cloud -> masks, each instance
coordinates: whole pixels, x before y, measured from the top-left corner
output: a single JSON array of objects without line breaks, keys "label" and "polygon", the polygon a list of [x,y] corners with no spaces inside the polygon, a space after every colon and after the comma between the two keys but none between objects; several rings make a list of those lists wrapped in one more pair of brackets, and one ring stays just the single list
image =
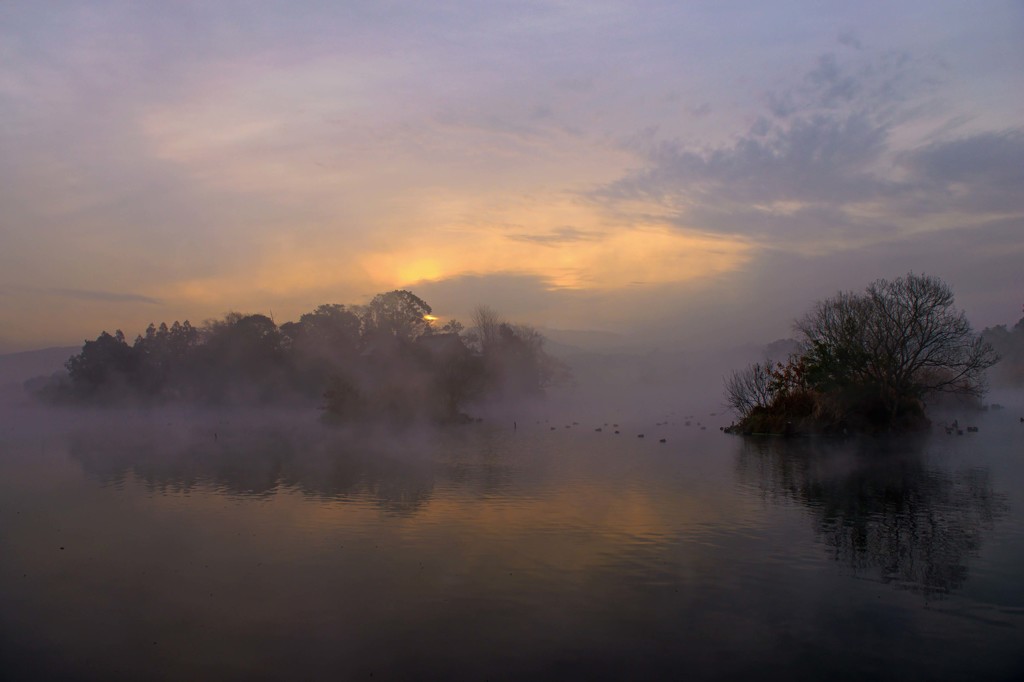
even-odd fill
[{"label": "cloud", "polygon": [[[784,300],[799,301],[802,289],[807,299],[819,299],[830,295],[839,289],[861,289],[876,278],[893,278],[911,271],[938,276],[948,282],[955,293],[957,306],[968,311],[972,322],[977,328],[1018,319],[1024,283],[1024,272],[1019,265],[1024,259],[1024,242],[1019,237],[1024,231],[1024,217],[988,221],[975,226],[916,233],[846,251],[809,259],[800,259],[784,252],[774,252],[764,259],[766,267],[791,273],[791,277],[777,283],[778,291],[771,292]],[[809,290],[803,282],[833,282],[828,289]]]},{"label": "cloud", "polygon": [[697,106],[692,107],[689,111],[695,117],[700,118],[704,117],[708,115],[712,112],[712,108],[709,102],[705,102]]},{"label": "cloud", "polygon": [[[786,248],[766,248],[743,269],[731,274],[716,286],[705,288],[704,294],[666,292],[676,300],[676,309],[660,316],[650,316],[636,324],[637,333],[652,339],[679,338],[681,345],[719,347],[743,340],[764,343],[793,334],[792,323],[815,302],[843,290],[861,290],[875,279],[899,277],[910,271],[937,276],[949,283],[955,294],[957,306],[966,310],[975,329],[1019,320],[1024,274],[1019,264],[1024,261],[1024,243],[1018,237],[1024,233],[1024,218],[991,221],[969,229],[961,228],[894,236],[890,240],[852,246],[839,251],[809,254]],[[652,308],[658,304],[653,298],[643,304]]]},{"label": "cloud", "polygon": [[767,248],[783,248],[811,254],[857,249],[923,232],[976,226],[996,218],[1024,213],[1024,129],[978,132],[950,138],[966,119],[946,116],[935,131],[930,125],[932,113],[923,114],[918,102],[905,92],[891,93],[915,73],[924,81],[908,88],[930,97],[929,69],[904,53],[885,53],[879,57],[846,63],[832,54],[822,55],[793,87],[768,94],[765,105],[771,115],[756,118],[745,132],[729,143],[702,148],[678,139],[660,140],[652,128],[633,135],[626,144],[640,157],[642,165],[591,192],[589,197],[608,209],[650,220],[657,217],[682,229],[750,238]]},{"label": "cloud", "polygon": [[818,94],[821,104],[828,107],[834,107],[854,100],[860,92],[862,84],[858,78],[847,71],[841,69],[835,55],[827,54],[820,57],[814,69],[807,73],[806,80]]},{"label": "cloud", "polygon": [[163,300],[139,294],[77,289],[52,288],[43,290],[43,293],[74,299],[119,303],[142,303],[152,305],[163,305]]},{"label": "cloud", "polygon": [[[715,298],[713,288],[722,282],[713,278],[709,280],[647,284],[636,288],[615,290],[552,288],[550,282],[542,275],[513,272],[498,272],[486,274],[466,274],[433,281],[425,281],[407,287],[430,303],[441,318],[454,317],[466,323],[476,305],[487,304],[509,320],[555,329],[642,331],[654,317],[675,328],[678,337],[680,316],[688,316],[693,309],[713,307]],[[683,333],[691,334],[698,322],[693,321]],[[701,323],[715,320],[715,313],[711,312]]]},{"label": "cloud", "polygon": [[561,299],[574,296],[568,290],[551,291],[550,283],[542,276],[500,272],[488,274],[466,274],[439,280],[418,283],[414,287],[415,292],[442,314],[460,317],[466,323],[472,310],[477,306],[483,304],[489,305],[510,319],[536,322],[545,317],[552,307],[558,307]]},{"label": "cloud", "polygon": [[863,46],[858,36],[852,31],[842,31],[838,36],[837,40],[841,44],[854,49],[859,50],[863,49]]},{"label": "cloud", "polygon": [[945,199],[944,204],[962,209],[1017,212],[1024,210],[1024,128],[986,132],[932,143],[904,153],[899,158],[899,162],[921,188]]},{"label": "cloud", "polygon": [[785,87],[766,91],[764,98],[769,111],[773,116],[783,119],[793,115],[806,115],[814,112],[845,111],[872,115],[891,122],[899,113],[900,107],[910,100],[927,96],[936,91],[942,80],[940,65],[933,61],[916,58],[903,50],[891,50],[880,53],[855,54],[847,58],[842,58],[831,52],[819,55],[813,64],[798,81]]},{"label": "cloud", "polygon": [[730,142],[702,147],[678,138],[659,139],[657,128],[646,128],[626,138],[624,145],[640,156],[642,164],[618,179],[599,187],[591,196],[603,201],[652,201],[679,214],[695,206],[722,208],[744,204],[763,205],[787,202],[846,204],[871,200],[895,190],[897,184],[887,169],[893,135],[908,114],[898,106],[913,93],[929,92],[928,66],[902,53],[892,52],[873,57],[843,61],[831,53],[821,55],[805,73],[788,87],[766,91],[763,101],[766,111]]},{"label": "cloud", "polygon": [[505,235],[508,240],[533,243],[545,246],[559,246],[571,243],[585,241],[596,241],[602,238],[601,233],[593,231],[585,231],[570,227],[562,227],[543,234],[524,234],[520,233]]},{"label": "cloud", "polygon": [[632,173],[602,189],[599,196],[624,199],[650,197],[688,204],[697,201],[765,202],[784,201],[855,201],[879,192],[880,182],[868,169],[886,149],[888,126],[877,123],[865,115],[855,114],[843,117],[819,115],[798,118],[783,127],[762,119],[732,145],[708,150],[695,150],[676,142],[664,142],[649,155],[649,167]]},{"label": "cloud", "polygon": [[428,241],[412,240],[406,245],[394,243],[385,251],[369,254],[359,261],[360,267],[383,285],[393,283],[403,286],[467,275],[507,272],[541,277],[549,289],[611,290],[624,288],[639,280],[652,284],[690,281],[741,267],[749,257],[750,248],[746,241],[674,229],[663,224],[651,222],[595,232],[592,239],[569,233],[569,241],[554,248],[543,240],[552,236],[551,232],[538,232],[540,243],[519,232],[511,240],[500,231],[476,231],[472,234],[442,235]]}]

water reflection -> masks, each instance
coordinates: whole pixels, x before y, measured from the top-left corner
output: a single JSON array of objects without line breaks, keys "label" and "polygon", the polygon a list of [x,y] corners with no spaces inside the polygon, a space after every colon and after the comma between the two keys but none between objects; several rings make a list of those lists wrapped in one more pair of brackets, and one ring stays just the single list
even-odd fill
[{"label": "water reflection", "polygon": [[[740,679],[760,677],[803,679],[995,679],[1019,672],[1019,518],[998,524],[999,545],[975,562],[979,546],[996,545],[989,529],[1008,509],[992,485],[1012,487],[1020,476],[999,478],[1000,464],[1018,466],[1013,439],[994,438],[1006,452],[982,448],[977,460],[993,468],[950,472],[920,444],[889,448],[799,442],[755,444],[682,427],[665,444],[585,430],[503,429],[482,424],[395,436],[346,434],[297,417],[110,412],[94,415],[60,414],[41,436],[10,437],[0,467],[0,604],[0,643],[0,671],[25,671],[18,680],[75,677],[43,669],[48,661],[68,661],[102,679],[459,679]],[[937,608],[924,608],[913,595],[851,577],[882,581],[932,595],[960,589],[969,570],[975,580]],[[825,570],[824,546],[840,562],[841,570]]]},{"label": "water reflection", "polygon": [[835,560],[850,566],[857,577],[873,579],[931,597],[940,597],[960,588],[968,578],[970,560],[978,554],[984,535],[1009,510],[1005,495],[994,492],[988,468],[949,471],[928,464],[926,438],[912,440],[837,442],[810,440],[744,440],[736,462],[741,483],[754,488],[767,499],[777,503],[797,502],[810,513],[818,538]]},{"label": "water reflection", "polygon": [[227,496],[268,497],[283,489],[295,490],[312,497],[342,501],[355,498],[372,500],[383,512],[399,516],[413,516],[427,504],[433,495],[434,483],[432,467],[414,453],[399,456],[379,450],[364,441],[343,438],[316,428],[306,434],[298,427],[274,425],[224,429],[219,432],[207,425],[184,437],[172,429],[149,426],[132,429],[79,429],[69,436],[69,453],[88,475],[104,484],[121,488],[130,477],[139,481],[152,493],[188,493],[198,488],[209,488]]}]

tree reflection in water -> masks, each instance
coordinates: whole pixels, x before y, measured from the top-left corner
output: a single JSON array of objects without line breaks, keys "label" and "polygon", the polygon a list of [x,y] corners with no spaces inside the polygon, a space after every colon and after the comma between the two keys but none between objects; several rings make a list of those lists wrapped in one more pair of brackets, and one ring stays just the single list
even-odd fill
[{"label": "tree reflection in water", "polygon": [[806,508],[813,519],[815,532],[835,560],[849,565],[856,576],[869,577],[934,599],[961,588],[969,576],[969,561],[979,553],[983,537],[1008,510],[1005,496],[993,491],[989,470],[980,468],[952,471],[930,466],[926,452],[927,438],[908,440],[873,440],[844,442],[788,439],[744,440],[737,459],[738,479],[773,502],[794,501]]},{"label": "tree reflection in water", "polygon": [[358,439],[351,439],[315,429],[309,435],[296,426],[273,424],[223,430],[215,439],[208,427],[199,435],[183,438],[167,428],[149,426],[131,429],[82,429],[70,437],[70,453],[87,474],[107,485],[122,486],[130,477],[142,482],[148,491],[160,493],[186,493],[196,489],[212,489],[224,495],[252,497],[271,496],[283,489],[296,490],[308,496],[334,500],[368,498],[385,513],[401,516],[415,515],[432,497],[434,484],[432,467],[414,452],[397,456]]}]

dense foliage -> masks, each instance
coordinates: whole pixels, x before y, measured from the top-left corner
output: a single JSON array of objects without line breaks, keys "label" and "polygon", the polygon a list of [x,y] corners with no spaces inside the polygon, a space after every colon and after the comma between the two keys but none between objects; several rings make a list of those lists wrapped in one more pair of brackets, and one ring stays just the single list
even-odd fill
[{"label": "dense foliage", "polygon": [[393,291],[376,296],[366,306],[325,305],[279,326],[266,315],[232,313],[194,328],[189,322],[151,325],[129,345],[123,333],[102,333],[66,362],[67,378],[41,388],[41,396],[56,401],[102,403],[187,401],[209,403],[239,403],[325,400],[327,413],[340,421],[382,416],[402,420],[425,418],[448,420],[459,417],[467,402],[496,395],[539,393],[555,376],[558,366],[543,350],[543,337],[532,328],[503,322],[493,312],[487,330],[465,330],[455,319],[438,328],[429,305],[409,291]]},{"label": "dense foliage", "polygon": [[979,397],[985,390],[984,372],[999,359],[990,344],[973,332],[963,312],[955,309],[952,291],[945,283],[934,277],[910,274],[895,280],[877,280],[862,293],[844,292],[819,302],[795,326],[801,337],[801,350],[784,363],[758,363],[726,379],[726,401],[742,419],[733,429],[745,433],[789,433],[811,431],[880,431],[912,429],[927,424],[924,414],[924,398],[941,392]]}]

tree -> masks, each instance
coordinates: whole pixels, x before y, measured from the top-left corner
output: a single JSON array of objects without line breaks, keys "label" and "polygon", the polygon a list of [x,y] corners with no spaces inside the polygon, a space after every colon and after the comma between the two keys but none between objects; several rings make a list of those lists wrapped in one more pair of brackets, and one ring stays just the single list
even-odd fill
[{"label": "tree", "polygon": [[407,290],[394,290],[374,297],[361,311],[361,316],[364,339],[385,336],[391,336],[410,341],[423,334],[431,332],[432,308],[424,301]]},{"label": "tree", "polygon": [[461,335],[464,330],[464,325],[456,319],[451,319],[442,326],[438,331],[443,334],[450,334]]},{"label": "tree", "polygon": [[768,362],[761,363],[757,362],[742,370],[735,371],[725,380],[726,404],[738,414],[746,418],[755,407],[766,408],[770,405],[774,395],[772,383],[771,367]]},{"label": "tree", "polygon": [[736,429],[741,432],[783,433],[801,429],[830,430],[860,429],[877,431],[924,426],[924,398],[942,392],[979,397],[985,390],[985,371],[999,359],[990,345],[972,330],[964,312],[955,308],[952,290],[941,279],[912,273],[891,281],[880,279],[869,285],[863,293],[843,292],[817,303],[795,326],[801,337],[801,351],[782,364],[753,366],[726,379],[726,401],[742,418]]},{"label": "tree", "polygon": [[484,387],[485,376],[482,358],[472,353],[458,334],[449,332],[424,336],[417,340],[417,348],[422,372],[429,377],[429,395],[433,396],[431,407],[434,417],[447,421],[459,419],[461,415],[460,409],[470,400],[478,396]]},{"label": "tree", "polygon": [[409,291],[397,290],[377,295],[365,306],[324,305],[278,327],[271,317],[230,312],[197,328],[188,323],[150,324],[130,347],[120,331],[86,342],[80,353],[67,360],[68,381],[58,387],[47,381],[37,386],[47,399],[140,400],[148,403],[171,400],[232,401],[287,401],[326,398],[328,412],[343,420],[382,417],[405,421],[422,418],[453,420],[466,418],[460,411],[465,404],[490,392],[535,393],[552,380],[561,367],[543,352],[543,337],[530,327],[502,323],[496,313],[484,307],[486,349],[467,346],[462,324],[453,319],[437,329],[430,305]]},{"label": "tree", "polygon": [[475,335],[480,347],[480,352],[486,354],[498,344],[500,337],[500,328],[503,323],[500,315],[492,308],[486,305],[479,305],[473,311],[471,315]]},{"label": "tree", "polygon": [[314,347],[323,354],[330,355],[349,354],[355,351],[358,344],[360,322],[358,316],[340,304],[327,304],[318,306],[313,312],[301,315],[299,322],[303,341]]},{"label": "tree", "polygon": [[204,342],[197,347],[192,362],[192,389],[205,398],[216,401],[232,398],[269,400],[281,392],[286,371],[284,350],[281,335],[275,323],[267,316],[261,314],[245,315],[231,311],[221,320],[208,321],[203,331]]},{"label": "tree", "polygon": [[795,325],[807,344],[808,380],[814,388],[827,389],[854,385],[874,390],[892,419],[903,406],[920,401],[929,394],[944,392],[980,397],[985,391],[984,371],[999,359],[991,346],[973,332],[964,312],[954,307],[954,296],[949,286],[938,278],[911,273],[891,281],[881,279],[870,284],[863,294],[844,292],[819,303]]},{"label": "tree", "polygon": [[327,361],[332,364],[351,359],[357,351],[360,331],[360,318],[341,304],[325,304],[317,307],[313,312],[302,314],[298,322],[288,322],[281,325],[280,330],[285,346],[300,363],[311,361]]},{"label": "tree", "polygon": [[568,374],[567,368],[544,351],[544,336],[531,326],[505,322],[497,311],[486,305],[480,305],[474,309],[471,316],[474,329],[466,336],[483,360],[486,384],[493,390],[499,390],[509,395],[538,393],[545,387]]},{"label": "tree", "polygon": [[326,304],[317,307],[313,312],[302,314],[298,322],[287,322],[280,326],[283,347],[287,356],[292,375],[291,379],[296,389],[310,396],[322,395],[328,383],[328,377],[346,371],[356,362],[360,339],[360,318],[341,304]]},{"label": "tree", "polygon": [[109,393],[123,389],[131,379],[134,373],[136,363],[130,346],[126,343],[124,335],[121,330],[117,330],[113,336],[103,331],[96,340],[85,342],[81,353],[73,356],[65,363],[74,390],[81,395],[91,395],[103,390]]}]

